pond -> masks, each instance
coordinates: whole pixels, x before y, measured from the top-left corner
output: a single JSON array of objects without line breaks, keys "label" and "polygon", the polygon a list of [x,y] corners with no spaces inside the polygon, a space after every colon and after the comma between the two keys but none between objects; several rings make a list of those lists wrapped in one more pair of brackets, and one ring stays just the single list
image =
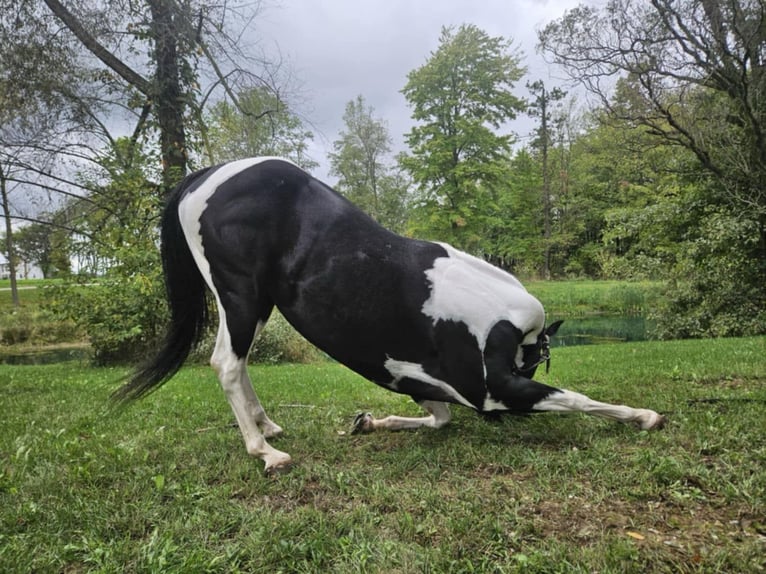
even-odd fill
[{"label": "pond", "polygon": [[557,334],[552,340],[551,345],[555,347],[634,341],[642,341],[647,339],[647,333],[651,326],[651,322],[642,317],[632,316],[591,316],[565,319]]},{"label": "pond", "polygon": [[[647,331],[651,326],[651,322],[642,317],[624,316],[593,316],[566,319],[552,341],[552,347],[558,347],[646,340],[647,336]],[[0,351],[0,364],[19,365],[37,365],[57,363],[76,360],[83,361],[88,361],[91,357],[89,349],[80,347],[64,347],[37,350],[21,353]]]},{"label": "pond", "polygon": [[39,350],[32,350],[25,352],[5,352],[0,349],[0,364],[13,365],[41,365],[58,363],[75,360],[88,361],[91,357],[91,351],[87,348],[69,346],[60,348],[47,348]]}]

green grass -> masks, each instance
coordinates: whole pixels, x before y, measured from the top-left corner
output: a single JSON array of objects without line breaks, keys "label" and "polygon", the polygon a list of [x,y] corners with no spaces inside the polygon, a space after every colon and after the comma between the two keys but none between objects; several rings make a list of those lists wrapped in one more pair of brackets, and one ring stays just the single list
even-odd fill
[{"label": "green grass", "polygon": [[[657,299],[657,282],[588,281],[535,281],[527,283],[528,290],[543,302],[549,318],[568,318],[592,315],[645,315]],[[36,348],[75,344],[81,346],[87,343],[87,335],[70,321],[61,321],[44,308],[45,298],[45,287],[57,284],[61,280],[19,280],[21,309],[14,310],[10,290],[0,291],[0,350],[12,354],[32,351]],[[276,344],[286,337],[274,324],[264,335]],[[292,344],[292,352],[270,352],[268,356],[305,354],[307,350]],[[0,281],[0,288],[9,288],[9,280]],[[263,350],[269,347],[268,341],[264,341]]]},{"label": "green grass", "polygon": [[20,309],[14,308],[9,280],[0,280],[0,352],[7,352],[11,354],[21,354],[53,346],[66,346],[77,345],[81,347],[86,344],[86,336],[70,321],[62,321],[44,308],[46,288],[57,284],[62,280],[51,279],[39,280],[18,280]]},{"label": "green grass", "polygon": [[763,572],[766,549],[766,338],[758,338],[609,345],[556,349],[548,382],[583,392],[597,399],[653,408],[670,415],[668,428],[653,433],[590,417],[546,415],[489,420],[456,406],[454,420],[445,429],[353,436],[345,433],[355,412],[368,409],[378,415],[419,413],[409,399],[380,389],[334,364],[252,368],[257,390],[270,415],[287,430],[274,444],[291,453],[297,464],[289,474],[265,478],[261,461],[249,458],[211,368],[188,367],[157,393],[118,416],[105,410],[106,399],[124,370],[94,369],[73,362],[54,366],[0,367],[0,572],[402,572]]},{"label": "green grass", "polygon": [[[43,301],[44,293],[43,287],[51,283],[41,280],[21,280],[17,283],[19,288],[18,292],[20,304],[23,309],[39,308]],[[0,312],[8,312],[13,311],[13,303],[9,280],[0,280]]]},{"label": "green grass", "polygon": [[619,315],[645,315],[660,297],[661,282],[652,281],[633,282],[610,280],[573,280],[569,281],[530,281],[525,283],[526,288],[543,303],[548,316],[565,317],[573,317],[594,314]]}]

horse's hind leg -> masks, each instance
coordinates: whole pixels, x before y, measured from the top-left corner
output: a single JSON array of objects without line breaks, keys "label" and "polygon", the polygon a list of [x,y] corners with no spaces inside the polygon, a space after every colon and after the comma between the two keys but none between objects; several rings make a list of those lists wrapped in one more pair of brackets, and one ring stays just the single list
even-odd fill
[{"label": "horse's hind leg", "polygon": [[355,419],[352,426],[352,434],[371,432],[378,429],[395,430],[403,430],[416,429],[421,427],[440,428],[447,424],[451,419],[449,406],[443,402],[423,400],[425,401],[417,401],[420,406],[428,412],[430,416],[417,417],[388,416],[382,419],[374,419],[370,413],[360,413]]},{"label": "horse's hind leg", "polygon": [[290,466],[291,459],[288,454],[272,448],[265,439],[278,434],[283,430],[268,418],[255,392],[247,370],[247,356],[252,341],[262,328],[269,315],[270,308],[259,315],[239,308],[236,313],[227,314],[224,307],[219,302],[219,328],[215,349],[211,359],[211,364],[216,371],[222,387],[238,423],[248,453],[264,460],[266,473],[282,470]]}]

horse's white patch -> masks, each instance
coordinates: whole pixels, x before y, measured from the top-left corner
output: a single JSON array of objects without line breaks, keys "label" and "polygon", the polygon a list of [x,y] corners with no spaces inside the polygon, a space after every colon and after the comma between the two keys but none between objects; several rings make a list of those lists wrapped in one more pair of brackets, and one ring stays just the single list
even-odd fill
[{"label": "horse's white patch", "polygon": [[483,412],[496,411],[498,410],[503,411],[507,411],[508,409],[504,404],[492,398],[488,392],[486,397],[482,408]]},{"label": "horse's white patch", "polygon": [[423,305],[422,312],[433,319],[435,324],[438,320],[449,320],[463,322],[476,339],[482,352],[485,347],[487,337],[491,329],[498,321],[507,320],[527,335],[522,344],[533,344],[544,326],[545,316],[542,304],[528,292],[514,276],[499,269],[478,258],[474,257],[445,244],[440,244],[448,251],[448,256],[437,258],[432,268],[425,272],[431,286],[431,295]]},{"label": "horse's white patch", "polygon": [[470,408],[476,408],[470,402],[461,395],[449,384],[430,375],[425,372],[420,364],[397,360],[389,358],[385,361],[384,365],[394,379],[395,385],[400,380],[404,378],[408,378],[420,381],[431,385],[441,390],[459,403]]}]

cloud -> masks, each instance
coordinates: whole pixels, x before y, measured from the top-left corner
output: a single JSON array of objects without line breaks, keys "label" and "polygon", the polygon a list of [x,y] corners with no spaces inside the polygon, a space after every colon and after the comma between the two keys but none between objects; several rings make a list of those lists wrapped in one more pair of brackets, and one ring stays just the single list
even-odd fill
[{"label": "cloud", "polygon": [[[415,0],[292,0],[278,7],[266,7],[254,30],[263,46],[276,45],[304,87],[299,112],[312,123],[317,136],[309,152],[320,165],[316,175],[328,181],[327,153],[343,127],[342,116],[346,103],[361,94],[374,109],[376,116],[386,121],[397,148],[403,148],[403,136],[412,126],[409,107],[401,93],[410,71],[424,64],[437,46],[442,27],[466,23],[474,24],[492,36],[501,36],[512,41],[524,54],[523,64],[528,68],[528,76],[519,83],[520,93],[525,95],[524,85],[527,79],[550,78],[549,70],[535,50],[537,30],[580,2],[573,0],[484,0],[471,2],[458,0],[423,1]],[[514,125],[510,127],[521,134],[532,128]]]}]

